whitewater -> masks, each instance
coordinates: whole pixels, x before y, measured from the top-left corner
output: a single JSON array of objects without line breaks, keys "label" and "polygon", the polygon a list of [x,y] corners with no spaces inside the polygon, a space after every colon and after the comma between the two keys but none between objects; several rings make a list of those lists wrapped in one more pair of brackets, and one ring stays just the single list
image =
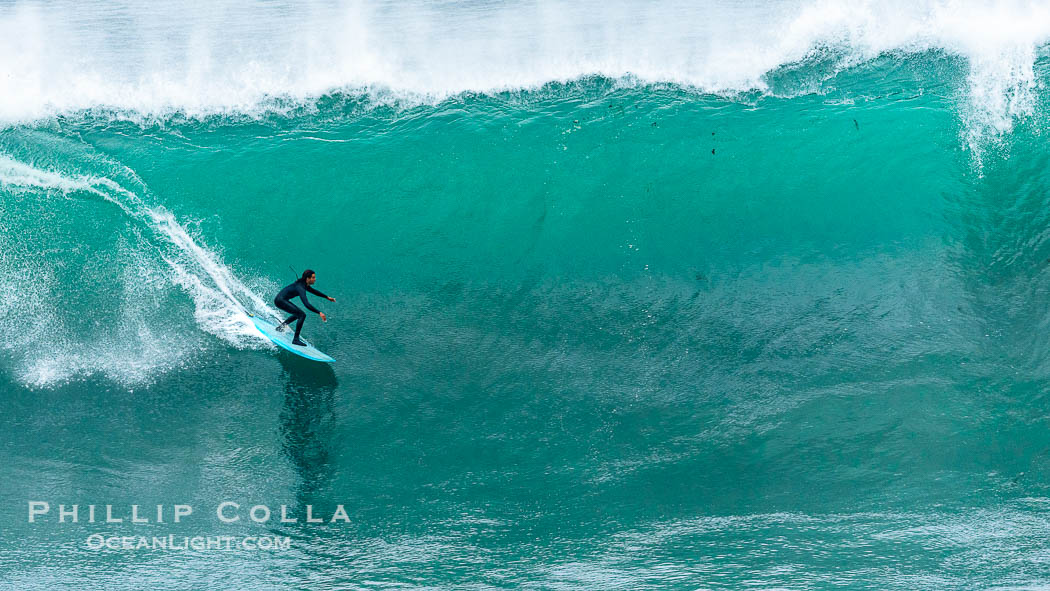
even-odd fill
[{"label": "whitewater", "polygon": [[[0,526],[0,588],[475,589],[1034,589],[1048,587],[1050,336],[1050,94],[1050,3],[1017,1],[521,2],[12,2],[0,5]],[[248,313],[278,317],[271,298],[308,267],[335,302],[312,300],[329,318],[309,317],[303,335],[338,362],[318,365],[276,349],[252,326]],[[204,512],[183,522],[58,523],[58,505],[193,506]],[[130,552],[86,543],[115,537],[290,539],[281,548]],[[328,515],[345,506],[349,524],[250,519],[253,506]],[[245,517],[229,524],[202,514],[228,501]],[[49,519],[27,521],[29,502],[50,502]]]},{"label": "whitewater", "polygon": [[[563,3],[543,1],[516,4],[344,3],[307,2],[295,8],[264,2],[154,5],[118,2],[105,7],[77,2],[15,3],[0,19],[3,56],[12,56],[0,66],[0,121],[15,122],[90,110],[108,110],[137,116],[251,114],[312,100],[336,91],[364,92],[384,102],[433,103],[461,93],[524,90],[596,75],[632,83],[672,83],[701,92],[731,95],[752,91],[794,94],[823,91],[822,83],[839,71],[887,54],[919,54],[932,51],[964,59],[968,72],[957,89],[975,125],[1006,132],[1013,117],[1031,113],[1036,79],[1034,65],[1050,35],[1050,8],[1045,3],[1018,1],[976,2],[825,2],[711,3],[697,8],[693,3]],[[771,84],[771,73],[809,60],[820,66],[814,79],[796,87]]]}]

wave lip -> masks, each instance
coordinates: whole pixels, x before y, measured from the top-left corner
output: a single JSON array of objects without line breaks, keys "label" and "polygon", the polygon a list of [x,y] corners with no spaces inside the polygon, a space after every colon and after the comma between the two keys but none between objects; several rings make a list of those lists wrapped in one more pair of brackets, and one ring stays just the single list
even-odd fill
[{"label": "wave lip", "polygon": [[543,1],[520,6],[489,2],[454,5],[413,2],[397,5],[357,2],[335,5],[219,2],[208,10],[130,2],[114,6],[95,2],[19,3],[0,13],[0,55],[17,58],[0,60],[0,121],[10,124],[100,108],[139,117],[162,117],[175,112],[193,116],[270,113],[288,101],[305,104],[333,91],[353,90],[420,104],[467,92],[487,93],[526,89],[595,75],[647,83],[671,83],[709,93],[768,91],[767,76],[830,47],[838,57],[833,68],[848,68],[888,53],[920,53],[935,50],[966,59],[970,74],[958,83],[962,116],[976,133],[1005,133],[1017,118],[1032,114],[1037,83],[1034,65],[1042,47],[1050,40],[1050,5],[1018,1],[838,2],[819,0],[755,3],[715,2],[701,7],[675,0],[647,4]]}]

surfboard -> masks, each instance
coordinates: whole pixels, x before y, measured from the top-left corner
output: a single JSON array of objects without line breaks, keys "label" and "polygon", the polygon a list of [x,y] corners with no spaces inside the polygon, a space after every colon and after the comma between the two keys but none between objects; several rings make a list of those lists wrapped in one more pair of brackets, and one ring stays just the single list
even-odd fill
[{"label": "surfboard", "polygon": [[317,349],[305,339],[301,338],[308,345],[304,347],[291,344],[295,333],[290,327],[284,331],[277,331],[275,324],[254,315],[249,314],[254,324],[261,333],[278,346],[300,356],[314,361],[330,363],[336,360]]}]

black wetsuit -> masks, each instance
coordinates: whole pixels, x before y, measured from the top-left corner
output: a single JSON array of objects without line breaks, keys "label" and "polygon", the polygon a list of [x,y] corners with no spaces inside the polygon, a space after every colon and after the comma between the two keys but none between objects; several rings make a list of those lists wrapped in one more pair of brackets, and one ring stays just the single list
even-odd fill
[{"label": "black wetsuit", "polygon": [[290,323],[293,319],[297,320],[294,339],[298,341],[306,316],[305,312],[288,300],[298,297],[306,308],[316,313],[321,313],[310,304],[306,296],[306,292],[328,299],[328,296],[306,284],[304,279],[300,278],[293,283],[283,288],[274,299],[275,306],[291,315],[284,323]]}]

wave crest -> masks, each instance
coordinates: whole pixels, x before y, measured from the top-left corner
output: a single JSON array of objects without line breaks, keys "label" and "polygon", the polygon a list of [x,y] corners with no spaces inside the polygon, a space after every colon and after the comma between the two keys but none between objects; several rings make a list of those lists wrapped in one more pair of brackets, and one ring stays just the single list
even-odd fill
[{"label": "wave crest", "polygon": [[935,50],[965,59],[970,74],[955,83],[963,103],[960,111],[973,135],[1008,133],[1016,119],[1033,113],[1037,83],[1034,66],[1041,49],[1050,39],[1050,6],[1018,1],[833,2],[829,0],[791,1],[772,4],[716,2],[703,6],[671,0],[646,4],[543,1],[515,6],[492,2],[457,5],[416,2],[388,6],[363,2],[287,4],[218,2],[206,10],[142,3],[18,3],[0,13],[0,55],[18,57],[0,61],[0,120],[9,124],[98,108],[151,118],[177,112],[193,117],[268,112],[342,90],[371,93],[413,104],[438,101],[464,92],[488,93],[524,89],[591,76],[675,84],[713,94],[769,90],[768,77],[829,47],[836,51],[836,68],[852,67],[890,52],[919,53]]}]

